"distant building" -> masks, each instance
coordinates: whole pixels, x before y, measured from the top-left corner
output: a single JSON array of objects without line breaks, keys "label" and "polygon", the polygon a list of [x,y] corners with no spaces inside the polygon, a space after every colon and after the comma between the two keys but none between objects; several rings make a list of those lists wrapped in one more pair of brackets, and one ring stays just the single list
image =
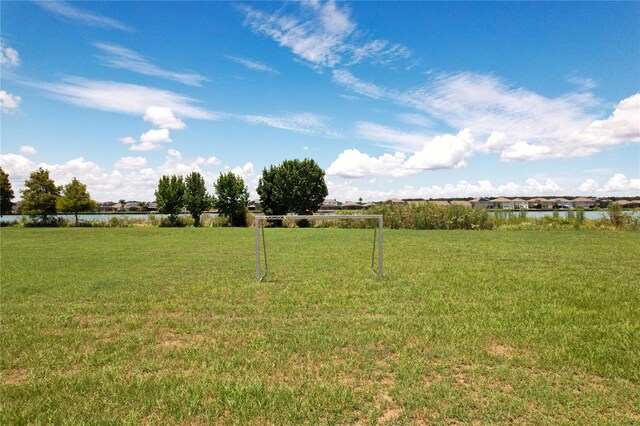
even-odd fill
[{"label": "distant building", "polygon": [[324,212],[330,211],[334,211],[338,209],[339,208],[339,204],[337,200],[333,199],[325,199],[320,207],[319,211],[326,211]]},{"label": "distant building", "polygon": [[363,209],[363,205],[351,201],[347,201],[347,202],[341,204],[340,208],[343,210],[359,210]]},{"label": "distant building", "polygon": [[454,200],[450,201],[451,206],[452,205],[460,205],[466,207],[472,207],[472,205],[470,201],[462,200]]},{"label": "distant building", "polygon": [[481,197],[482,198],[477,198],[470,201],[472,207],[476,208],[495,208],[496,205],[495,205],[494,201],[487,198]]},{"label": "distant building", "polygon": [[529,208],[529,201],[520,198],[516,198],[511,201],[514,203],[514,207],[515,209],[524,210],[528,210]]},{"label": "distant building", "polygon": [[508,210],[513,210],[515,207],[515,203],[511,200],[503,197],[493,198],[492,200],[497,208]]},{"label": "distant building", "polygon": [[596,200],[591,198],[581,197],[579,197],[572,200],[574,208],[579,208],[577,207],[586,208],[591,208],[595,207],[596,203]]}]

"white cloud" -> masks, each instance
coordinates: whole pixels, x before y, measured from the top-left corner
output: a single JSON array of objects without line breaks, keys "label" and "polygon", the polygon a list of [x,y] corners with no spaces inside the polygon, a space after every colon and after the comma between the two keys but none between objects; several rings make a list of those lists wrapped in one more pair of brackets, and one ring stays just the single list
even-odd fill
[{"label": "white cloud", "polygon": [[244,66],[249,69],[264,72],[275,74],[279,74],[279,71],[261,62],[239,57],[231,56],[225,56],[229,59]]},{"label": "white cloud", "polygon": [[409,57],[411,53],[406,47],[379,39],[360,42],[363,33],[356,31],[357,25],[351,20],[350,11],[346,6],[341,7],[334,1],[323,2],[308,1],[295,4],[293,11],[286,5],[275,14],[268,14],[248,6],[243,8],[246,16],[245,23],[255,32],[269,36],[282,46],[288,48],[297,56],[317,67],[333,67],[341,63],[353,64],[366,60],[375,63],[386,63]]},{"label": "white cloud", "polygon": [[441,185],[415,187],[409,185],[399,189],[391,190],[375,190],[357,187],[351,179],[340,182],[329,180],[327,184],[329,191],[329,197],[344,201],[357,199],[361,197],[365,200],[374,201],[392,198],[426,198],[486,197],[507,196],[531,196],[558,195],[566,191],[550,178],[542,182],[535,179],[529,179],[523,184],[508,182],[504,184],[496,185],[487,180],[482,180],[472,183],[463,180],[456,183]]},{"label": "white cloud", "polygon": [[416,172],[405,169],[404,164],[406,156],[404,153],[397,152],[393,155],[386,153],[379,157],[372,157],[355,149],[347,149],[340,154],[332,163],[326,171],[326,175],[334,175],[349,178],[358,178],[370,176],[404,176]]},{"label": "white cloud", "polygon": [[147,166],[147,159],[143,157],[134,157],[129,156],[120,158],[115,164],[114,167],[117,169],[139,169],[143,168]]},{"label": "white cloud", "polygon": [[595,180],[590,178],[583,182],[578,188],[579,191],[585,193],[593,194],[598,188],[598,184]]},{"label": "white cloud", "polygon": [[322,133],[332,135],[334,134],[326,129],[326,118],[320,115],[312,113],[298,113],[280,116],[268,115],[249,115],[239,116],[237,117],[251,124],[261,124],[280,129],[293,131],[308,134],[315,134]]},{"label": "white cloud", "polygon": [[164,142],[168,143],[172,142],[170,136],[168,129],[152,129],[140,135],[140,143],[160,143]]},{"label": "white cloud", "polygon": [[118,141],[122,143],[127,145],[131,145],[136,143],[136,139],[132,138],[134,137],[126,136],[128,137],[123,137],[118,139]]},{"label": "white cloud", "polygon": [[217,157],[213,156],[212,156],[205,160],[207,165],[211,165],[216,166],[221,164],[221,162]]},{"label": "white cloud", "polygon": [[82,107],[114,112],[143,116],[150,105],[170,109],[173,113],[183,117],[207,120],[221,119],[222,115],[196,106],[198,100],[170,91],[137,85],[110,81],[92,80],[76,77],[71,77],[57,83],[30,83],[34,86],[43,89],[51,95],[63,101]]},{"label": "white cloud", "polygon": [[244,166],[241,167],[239,166],[232,169],[231,168],[231,172],[238,176],[242,178],[246,181],[249,178],[254,175],[254,167],[253,163],[249,162],[244,165]]},{"label": "white cloud", "polygon": [[503,150],[500,157],[502,161],[523,160],[535,160],[545,158],[552,153],[551,147],[540,145],[532,145],[525,141],[518,141]]},{"label": "white cloud", "polygon": [[63,1],[52,1],[40,0],[35,2],[45,9],[53,13],[80,23],[97,27],[110,28],[128,32],[133,31],[132,28],[114,19],[102,16],[85,10],[79,9]]},{"label": "white cloud", "polygon": [[184,122],[174,116],[171,108],[154,106],[149,106],[145,112],[144,121],[150,122],[155,125],[161,128],[170,129],[184,129],[186,126]]},{"label": "white cloud", "polygon": [[109,55],[101,57],[105,65],[115,68],[125,69],[134,72],[145,75],[153,76],[180,82],[187,85],[199,86],[208,79],[202,75],[191,73],[169,71],[163,69],[152,63],[143,56],[136,52],[121,46],[104,43],[94,43],[95,46]]},{"label": "white cloud", "polygon": [[398,118],[402,121],[408,124],[417,126],[422,127],[430,127],[432,124],[431,120],[427,117],[425,115],[412,113],[403,113],[398,115]]},{"label": "white cloud", "polygon": [[456,135],[447,134],[437,136],[431,140],[425,143],[422,149],[409,157],[403,167],[414,170],[428,170],[448,168],[457,168],[466,166],[464,159],[471,155],[473,148],[474,139],[469,129],[463,129]]},{"label": "white cloud", "polygon": [[10,47],[5,46],[2,40],[0,40],[0,65],[12,67],[16,67],[20,65],[20,60],[19,53],[14,49]]},{"label": "white cloud", "polygon": [[19,148],[20,152],[25,155],[35,155],[37,154],[37,150],[32,146],[28,145],[24,145]]},{"label": "white cloud", "polygon": [[344,44],[349,35],[355,30],[356,25],[350,21],[350,13],[347,8],[339,9],[334,1],[324,3],[317,3],[311,2],[301,3],[301,14],[287,16],[269,15],[250,7],[245,7],[246,18],[244,23],[251,27],[253,31],[264,34],[272,38],[282,46],[290,48],[294,53],[312,64],[323,66],[333,66],[341,61],[341,52]]},{"label": "white cloud", "polygon": [[380,99],[389,95],[387,90],[372,83],[362,81],[354,76],[349,71],[343,70],[334,70],[332,74],[334,82],[351,90],[359,94],[376,99]]},{"label": "white cloud", "polygon": [[6,154],[0,154],[0,164],[5,172],[9,174],[12,181],[18,181],[26,179],[32,171],[36,170],[36,166],[34,162],[22,155],[8,153]]},{"label": "white cloud", "polygon": [[355,126],[355,133],[357,137],[378,142],[382,146],[405,151],[415,152],[423,148],[426,143],[431,139],[428,135],[421,133],[402,132],[389,127],[369,122],[358,122]]},{"label": "white cloud", "polygon": [[640,191],[640,179],[633,179],[627,178],[624,174],[618,173],[611,177],[602,189],[602,193],[612,193],[628,195],[637,195]]},{"label": "white cloud", "polygon": [[484,145],[480,147],[480,151],[501,151],[506,148],[507,144],[507,139],[505,134],[502,132],[493,131],[495,132],[491,132]]},{"label": "white cloud", "polygon": [[0,108],[3,112],[7,113],[11,113],[15,112],[19,110],[19,105],[21,101],[21,96],[13,95],[3,90],[0,90]]},{"label": "white cloud", "polygon": [[387,153],[377,158],[368,155],[354,149],[350,149],[343,151],[327,170],[327,175],[338,175],[344,177],[395,176],[403,176],[415,174],[421,171],[445,168],[457,168],[466,166],[465,158],[471,155],[473,151],[474,139],[469,129],[463,129],[457,135],[448,134],[440,135],[430,138],[425,135],[399,132],[393,129],[371,123],[360,123],[359,136],[383,142],[387,145],[407,146],[411,148],[421,147],[413,150],[414,154],[407,158],[405,153],[397,152],[392,155]]}]

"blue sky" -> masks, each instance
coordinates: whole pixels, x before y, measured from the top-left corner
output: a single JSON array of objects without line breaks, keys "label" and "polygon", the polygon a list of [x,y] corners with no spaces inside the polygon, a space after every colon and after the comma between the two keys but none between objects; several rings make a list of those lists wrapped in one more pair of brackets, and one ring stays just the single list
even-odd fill
[{"label": "blue sky", "polygon": [[2,70],[0,96],[2,111],[0,162],[18,191],[31,171],[40,166],[48,168],[58,185],[79,177],[97,200],[151,200],[160,175],[201,171],[210,187],[220,173],[231,170],[243,177],[253,196],[263,167],[293,158],[314,158],[326,171],[330,197],[344,201],[362,199],[551,195],[640,196],[640,3],[636,2],[451,2],[233,2],[3,2],[1,12]]}]

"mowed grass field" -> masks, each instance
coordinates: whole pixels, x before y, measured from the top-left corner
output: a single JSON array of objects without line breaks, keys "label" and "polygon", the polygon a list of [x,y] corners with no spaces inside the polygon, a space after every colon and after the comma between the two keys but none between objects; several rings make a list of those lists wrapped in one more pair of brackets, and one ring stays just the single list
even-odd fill
[{"label": "mowed grass field", "polygon": [[370,270],[373,230],[339,229],[266,229],[270,274],[266,282],[256,283],[253,229],[79,228],[50,229],[1,228],[1,424],[49,423],[54,424],[496,424],[639,424],[640,413],[640,234],[635,232],[463,231],[384,231],[385,277],[378,280]]}]

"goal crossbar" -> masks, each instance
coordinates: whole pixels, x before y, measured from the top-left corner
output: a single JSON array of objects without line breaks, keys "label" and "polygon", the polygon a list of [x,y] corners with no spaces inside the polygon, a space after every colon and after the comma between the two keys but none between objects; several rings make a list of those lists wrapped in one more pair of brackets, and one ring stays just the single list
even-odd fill
[{"label": "goal crossbar", "polygon": [[[362,220],[373,219],[378,221],[378,225],[374,228],[374,233],[371,268],[379,277],[383,277],[383,215],[347,215],[327,214],[325,215],[267,215],[255,216],[254,222],[256,261],[256,280],[260,282],[267,276],[269,272],[267,260],[266,244],[264,236],[264,227],[260,226],[261,222],[265,222],[279,220],[340,220]],[[264,274],[261,273],[261,261],[260,256],[261,248],[260,239],[262,239],[262,249],[264,256]],[[374,263],[376,247],[376,239],[378,247],[378,266],[376,271],[374,268]],[[260,230],[262,230],[262,238]]]}]

